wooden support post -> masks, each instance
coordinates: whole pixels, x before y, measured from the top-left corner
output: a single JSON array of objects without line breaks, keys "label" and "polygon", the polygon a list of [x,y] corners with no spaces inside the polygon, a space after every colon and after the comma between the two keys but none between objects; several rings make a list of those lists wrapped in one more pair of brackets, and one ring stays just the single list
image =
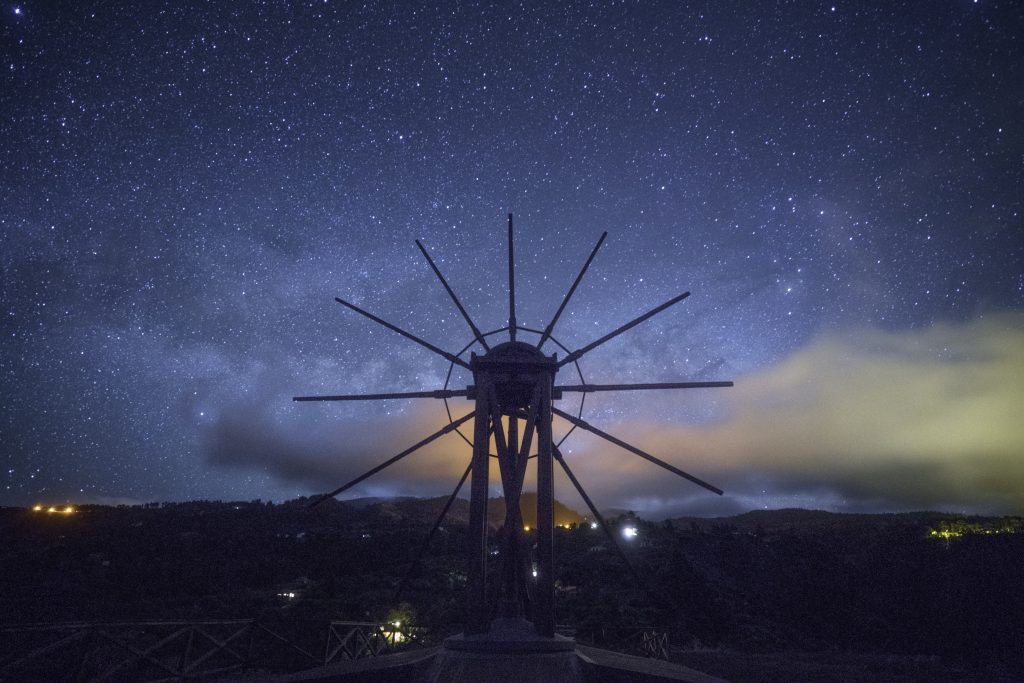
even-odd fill
[{"label": "wooden support post", "polygon": [[490,413],[489,386],[480,386],[478,377],[475,411],[469,527],[469,565],[468,570],[467,633],[483,633],[488,627],[486,616],[487,576],[487,512],[489,477]]},{"label": "wooden support post", "polygon": [[518,575],[522,568],[519,558],[522,530],[522,517],[520,511],[520,498],[517,484],[519,439],[518,434],[518,418],[511,414],[508,419],[507,441],[505,451],[498,456],[506,459],[507,464],[502,473],[503,478],[507,476],[509,481],[505,490],[506,514],[504,526],[504,546],[502,551],[503,595],[499,611],[500,616],[508,618],[518,618],[523,616],[522,602],[519,593],[520,581]]},{"label": "wooden support post", "polygon": [[555,625],[554,612],[553,512],[552,422],[551,399],[552,376],[544,372],[538,379],[541,383],[541,397],[538,408],[537,432],[538,440],[537,475],[537,553],[538,557],[537,586],[533,622],[538,635],[553,638]]}]

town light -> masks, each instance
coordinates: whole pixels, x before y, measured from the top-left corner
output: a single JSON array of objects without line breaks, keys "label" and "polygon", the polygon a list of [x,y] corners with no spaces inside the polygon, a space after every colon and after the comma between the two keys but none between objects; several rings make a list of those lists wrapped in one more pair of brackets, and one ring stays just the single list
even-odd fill
[{"label": "town light", "polygon": [[624,527],[622,531],[623,536],[628,539],[633,539],[638,535],[638,531],[636,527],[630,526],[628,527]]}]

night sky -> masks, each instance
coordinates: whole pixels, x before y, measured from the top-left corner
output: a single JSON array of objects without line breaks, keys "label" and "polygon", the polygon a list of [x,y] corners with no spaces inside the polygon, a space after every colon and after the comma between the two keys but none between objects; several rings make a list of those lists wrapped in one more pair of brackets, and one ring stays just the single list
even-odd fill
[{"label": "night sky", "polygon": [[[447,361],[333,302],[339,295],[454,353],[471,341],[470,332],[413,243],[420,238],[482,329],[506,325],[505,216],[515,213],[519,324],[543,328],[603,230],[610,234],[554,333],[573,350],[685,290],[693,296],[583,358],[585,380],[606,383],[731,379],[735,388],[587,397],[583,418],[726,490],[722,499],[593,437],[573,433],[563,446],[570,464],[600,507],[628,508],[650,517],[800,506],[843,511],[929,509],[1022,513],[1024,503],[1024,6],[1017,2],[923,1],[908,3],[794,2],[396,3],[0,2],[0,217],[2,268],[0,504],[283,499],[330,490],[445,424],[444,406],[433,400],[356,404],[293,403],[294,394],[430,390],[444,385]],[[469,460],[466,443],[448,435],[350,492],[350,496],[447,495]],[[582,511],[583,505],[564,479],[556,476],[556,496]],[[566,367],[558,381],[579,382]]]}]

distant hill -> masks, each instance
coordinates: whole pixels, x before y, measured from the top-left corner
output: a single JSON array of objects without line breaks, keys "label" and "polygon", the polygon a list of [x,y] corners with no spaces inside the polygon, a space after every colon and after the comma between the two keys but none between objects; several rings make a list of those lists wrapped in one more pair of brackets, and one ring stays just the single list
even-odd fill
[{"label": "distant hill", "polygon": [[824,533],[847,532],[858,529],[869,529],[880,530],[889,527],[932,527],[942,521],[961,516],[945,513],[925,511],[898,513],[842,513],[796,508],[756,510],[733,516],[708,518],[698,517],[684,517],[667,520],[677,528],[697,527],[704,528],[726,525],[741,531],[753,532],[759,529],[765,532],[776,532],[790,530],[798,530],[804,533],[820,532]]},{"label": "distant hill", "polygon": [[[554,503],[554,523],[559,526],[582,523],[583,517],[578,512],[564,505],[556,499]],[[527,492],[521,495],[520,507],[525,525],[535,527],[537,523],[537,515],[536,511],[537,501],[536,493]],[[505,512],[505,498],[497,498],[489,500],[489,509],[488,514],[490,520],[503,520]]]},{"label": "distant hill", "polygon": [[[381,498],[369,498],[341,501],[342,505],[349,506],[375,517],[379,520],[397,523],[430,525],[434,523],[447,501],[447,497],[427,498],[402,497],[393,499]],[[583,516],[555,499],[554,504],[554,520],[556,525],[578,524],[583,521]],[[524,525],[536,527],[536,507],[537,497],[535,493],[527,492],[522,494],[520,504]],[[469,519],[469,501],[459,498],[454,501],[446,517],[446,522],[467,524]],[[503,523],[505,514],[505,501],[503,497],[488,499],[488,524],[493,527],[498,527]]]},{"label": "distant hill", "polygon": [[342,500],[343,504],[359,509],[364,509],[376,505],[388,503],[423,500],[412,496],[390,497],[383,497],[378,496],[374,497],[366,497]]}]

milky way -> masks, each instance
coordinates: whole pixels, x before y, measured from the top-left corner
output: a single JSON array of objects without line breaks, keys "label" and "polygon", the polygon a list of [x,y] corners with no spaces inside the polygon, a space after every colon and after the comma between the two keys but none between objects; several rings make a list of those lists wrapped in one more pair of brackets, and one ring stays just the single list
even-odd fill
[{"label": "milky way", "polygon": [[[588,382],[734,379],[736,389],[590,399],[584,416],[723,486],[729,495],[712,501],[646,463],[574,434],[567,443],[581,480],[609,507],[704,512],[796,505],[849,509],[931,507],[1021,511],[1024,485],[1022,318],[1024,303],[1024,10],[1018,2],[937,3],[537,3],[392,5],[367,3],[0,3],[0,228],[2,232],[2,503],[282,498],[328,490],[444,423],[444,407],[428,400],[358,405],[294,404],[293,394],[434,389],[444,383],[448,362],[334,303],[340,295],[452,352],[470,342],[469,331],[413,243],[421,239],[482,329],[506,325],[504,215],[516,214],[519,323],[543,328],[602,231],[610,234],[555,333],[574,349],[685,290],[693,296],[585,358]],[[467,450],[456,438],[353,491],[353,495],[447,493],[466,464]]]}]

